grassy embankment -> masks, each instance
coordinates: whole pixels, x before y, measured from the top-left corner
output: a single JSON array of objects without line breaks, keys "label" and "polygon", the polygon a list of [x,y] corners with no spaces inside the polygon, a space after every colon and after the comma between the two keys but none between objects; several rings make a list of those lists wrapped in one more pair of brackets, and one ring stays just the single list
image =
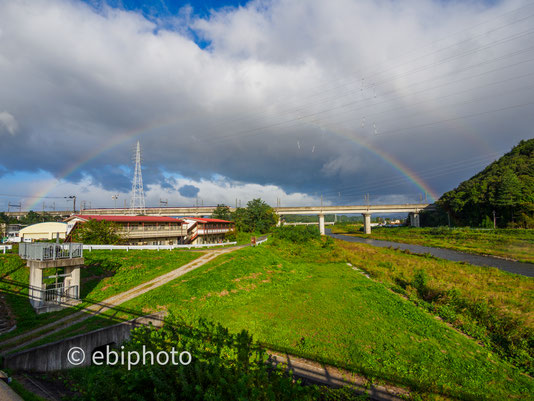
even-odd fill
[{"label": "grassy embankment", "polygon": [[[81,272],[81,297],[84,301],[78,306],[55,312],[38,315],[31,306],[28,299],[29,270],[19,256],[14,254],[0,255],[0,289],[4,295],[6,301],[15,316],[17,326],[15,330],[0,337],[0,341],[9,338],[17,336],[24,332],[57,320],[93,303],[102,301],[114,295],[134,287],[177,268],[201,256],[202,252],[176,251],[130,251],[116,250],[112,251],[102,250],[84,253],[85,265]],[[49,269],[43,276],[55,274],[54,269]]]},{"label": "grassy embankment", "polygon": [[534,230],[514,229],[481,230],[465,228],[456,228],[440,227],[436,228],[390,227],[373,227],[371,235],[366,235],[361,231],[359,225],[337,225],[331,228],[333,233],[354,235],[367,238],[451,249],[464,252],[501,257],[526,262],[534,263]]},{"label": "grassy embankment", "polygon": [[[531,279],[488,269],[356,244],[335,243],[325,239],[320,242],[301,245],[275,240],[269,245],[241,250],[221,257],[178,279],[128,302],[124,306],[139,314],[145,314],[164,309],[174,312],[190,323],[202,318],[219,322],[235,333],[245,328],[267,347],[322,361],[352,370],[376,381],[384,381],[408,387],[427,398],[431,394],[440,394],[448,398],[500,400],[514,398],[529,399],[534,392],[534,380],[520,371],[528,370],[528,353],[521,346],[532,344],[533,283]],[[488,310],[504,321],[514,322],[515,329],[525,343],[515,345],[524,358],[510,357],[517,367],[505,360],[505,351],[492,341],[493,326],[483,320]],[[488,346],[482,346],[434,317],[432,313],[446,314],[451,321],[454,314],[459,321],[480,308],[482,312],[467,323]],[[440,285],[453,290],[452,303],[443,298],[433,307],[433,298],[423,303],[422,298],[437,293]],[[107,321],[101,318],[93,318],[84,324],[72,327],[64,336],[94,328]],[[116,318],[130,318],[132,314],[109,312]],[[354,266],[367,270],[377,281],[368,278]],[[405,297],[395,293],[391,289],[404,293]]]}]

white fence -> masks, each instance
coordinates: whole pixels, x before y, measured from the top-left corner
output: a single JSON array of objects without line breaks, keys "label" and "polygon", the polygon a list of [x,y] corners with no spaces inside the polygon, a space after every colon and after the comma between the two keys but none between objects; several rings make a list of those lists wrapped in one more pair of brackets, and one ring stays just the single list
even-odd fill
[{"label": "white fence", "polygon": [[192,244],[170,245],[83,245],[83,249],[88,251],[97,250],[127,250],[125,251],[134,250],[163,250],[200,248],[209,247],[213,247],[231,245],[235,245],[237,242],[225,242],[227,243],[205,244]]},{"label": "white fence", "polygon": [[259,245],[267,241],[268,237],[265,238],[256,242],[256,245]]},{"label": "white fence", "polygon": [[0,250],[2,250],[4,255],[6,252],[6,250],[10,250],[12,249],[12,245],[0,245]]}]

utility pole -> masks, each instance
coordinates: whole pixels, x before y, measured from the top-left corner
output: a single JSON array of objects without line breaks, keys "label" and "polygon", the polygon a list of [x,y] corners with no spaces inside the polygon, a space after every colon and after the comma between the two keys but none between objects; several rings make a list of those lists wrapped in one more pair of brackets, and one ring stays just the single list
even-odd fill
[{"label": "utility pole", "polygon": [[73,212],[75,215],[76,211],[76,196],[74,195],[70,195],[72,196],[67,196],[63,198],[70,199],[74,200],[73,201]]},{"label": "utility pole", "polygon": [[114,207],[116,210],[117,206],[117,200],[119,196],[119,194],[115,194],[111,196],[113,197],[112,198],[114,201]]},{"label": "utility pole", "polygon": [[494,229],[496,229],[496,212],[497,211],[493,210],[493,221]]}]

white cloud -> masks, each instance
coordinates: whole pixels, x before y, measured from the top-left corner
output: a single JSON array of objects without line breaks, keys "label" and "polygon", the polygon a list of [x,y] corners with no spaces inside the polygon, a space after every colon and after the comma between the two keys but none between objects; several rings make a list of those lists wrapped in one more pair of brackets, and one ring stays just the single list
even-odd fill
[{"label": "white cloud", "polygon": [[2,111],[4,112],[0,112],[0,133],[5,132],[11,135],[11,136],[15,136],[16,135],[19,128],[18,123],[13,115],[6,111]]},{"label": "white cloud", "polygon": [[[460,162],[485,153],[505,150],[521,139],[531,137],[534,115],[525,106],[465,119],[461,117],[531,102],[534,84],[528,50],[533,36],[526,34],[533,24],[520,9],[527,1],[509,0],[491,6],[482,2],[390,1],[256,0],[240,8],[223,9],[202,20],[185,8],[176,20],[176,31],[161,30],[137,13],[103,7],[98,13],[84,3],[72,0],[0,1],[0,110],[10,110],[1,114],[3,162],[13,171],[47,171],[57,176],[80,165],[67,179],[80,180],[85,172],[100,170],[97,181],[110,190],[116,190],[120,176],[107,174],[105,169],[132,165],[127,135],[141,139],[145,166],[188,177],[210,201],[217,201],[223,192],[209,199],[206,190],[221,191],[206,184],[216,172],[241,185],[239,190],[230,188],[229,203],[235,202],[234,196],[255,197],[250,190],[266,197],[275,189],[283,191],[291,201],[314,202],[305,195],[352,186],[365,191],[364,187],[399,176],[389,156],[422,176],[429,165],[447,170],[447,163]],[[457,184],[454,174],[430,183],[442,192]],[[212,44],[204,50],[192,41],[188,27]],[[146,175],[154,191],[158,190],[158,174]],[[382,184],[379,195],[399,191]],[[406,193],[419,190],[406,184]],[[23,123],[18,128],[12,113]],[[297,150],[296,142],[307,146]]]}]

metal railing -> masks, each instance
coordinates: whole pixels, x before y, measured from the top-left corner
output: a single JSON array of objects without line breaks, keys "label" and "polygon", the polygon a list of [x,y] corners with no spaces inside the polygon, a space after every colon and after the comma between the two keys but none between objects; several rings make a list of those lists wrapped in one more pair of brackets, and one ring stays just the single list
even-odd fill
[{"label": "metal railing", "polygon": [[66,243],[62,244],[50,243],[21,243],[19,246],[19,255],[22,259],[33,260],[41,260],[39,261],[62,259],[69,259],[83,257],[83,244],[79,243]]},{"label": "metal railing", "polygon": [[75,285],[65,287],[63,282],[59,283],[55,283],[47,285],[44,291],[43,302],[46,303],[55,303],[59,304],[67,301],[75,299],[79,299],[79,286]]},{"label": "metal railing", "polygon": [[43,299],[45,303],[60,303],[63,296],[63,288],[64,286],[62,282],[55,284],[56,283],[47,285],[44,291],[44,295]]}]

